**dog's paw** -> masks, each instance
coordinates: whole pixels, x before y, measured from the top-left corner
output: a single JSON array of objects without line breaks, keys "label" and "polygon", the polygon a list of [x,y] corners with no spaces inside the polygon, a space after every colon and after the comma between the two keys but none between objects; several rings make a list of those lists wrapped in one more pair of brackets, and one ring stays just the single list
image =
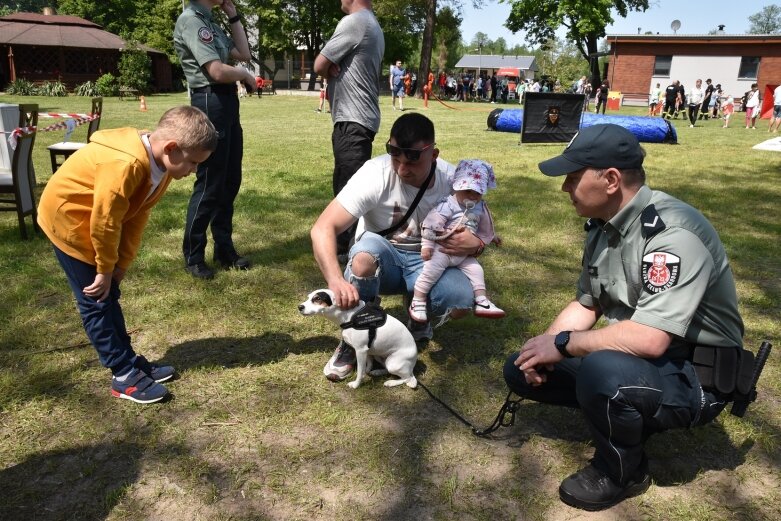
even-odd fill
[{"label": "dog's paw", "polygon": [[347,384],[350,388],[355,389],[357,389],[360,385],[360,381],[356,380],[351,382],[350,382]]}]

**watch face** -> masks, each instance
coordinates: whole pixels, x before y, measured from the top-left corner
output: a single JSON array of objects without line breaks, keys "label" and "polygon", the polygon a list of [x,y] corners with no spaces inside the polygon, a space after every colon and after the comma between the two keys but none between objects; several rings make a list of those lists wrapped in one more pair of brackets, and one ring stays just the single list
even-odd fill
[{"label": "watch face", "polygon": [[572,356],[566,349],[568,343],[570,338],[570,331],[562,331],[556,335],[554,343],[557,349],[563,356],[567,358],[571,358]]},{"label": "watch face", "polygon": [[569,340],[570,335],[569,331],[562,331],[556,335],[554,342],[559,349],[565,348]]}]

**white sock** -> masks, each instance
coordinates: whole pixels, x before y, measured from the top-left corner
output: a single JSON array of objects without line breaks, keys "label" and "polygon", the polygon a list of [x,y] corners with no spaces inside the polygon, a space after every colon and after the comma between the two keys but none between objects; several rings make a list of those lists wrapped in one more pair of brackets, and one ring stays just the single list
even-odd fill
[{"label": "white sock", "polygon": [[120,382],[124,382],[128,377],[134,370],[134,368],[132,368],[125,373],[121,375],[115,375],[114,378],[115,379]]}]

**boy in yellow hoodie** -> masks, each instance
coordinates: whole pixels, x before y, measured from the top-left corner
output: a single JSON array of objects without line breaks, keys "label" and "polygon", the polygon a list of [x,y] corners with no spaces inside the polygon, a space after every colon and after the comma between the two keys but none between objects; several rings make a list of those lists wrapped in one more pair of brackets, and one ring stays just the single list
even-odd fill
[{"label": "boy in yellow hoodie", "polygon": [[112,395],[140,403],[152,403],[162,400],[169,392],[159,383],[174,377],[174,367],[152,364],[133,350],[119,302],[120,294],[119,285],[136,255],[152,208],[159,201],[172,179],[181,179],[195,171],[199,163],[205,161],[217,146],[217,132],[205,114],[195,107],[183,106],[167,110],[153,132],[124,128],[99,131],[92,136],[89,144],[71,156],[52,176],[42,194],[38,212],[38,224],[53,244],[55,255],[63,269],[74,294],[87,336],[98,353],[101,364],[112,371]]}]

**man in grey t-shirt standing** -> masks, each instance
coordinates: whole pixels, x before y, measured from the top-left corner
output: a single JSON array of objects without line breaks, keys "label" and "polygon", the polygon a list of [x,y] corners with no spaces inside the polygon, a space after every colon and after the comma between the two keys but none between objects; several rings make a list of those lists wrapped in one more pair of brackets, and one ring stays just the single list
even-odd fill
[{"label": "man in grey t-shirt standing", "polygon": [[[341,0],[341,10],[347,14],[338,24],[332,36],[315,60],[314,69],[317,74],[329,79],[327,95],[330,101],[333,121],[332,145],[334,156],[333,191],[336,196],[356,171],[371,157],[372,143],[380,124],[379,93],[380,70],[385,48],[384,35],[373,13],[371,0]],[[337,237],[337,255],[347,257],[350,242],[355,232],[354,226]]]}]

